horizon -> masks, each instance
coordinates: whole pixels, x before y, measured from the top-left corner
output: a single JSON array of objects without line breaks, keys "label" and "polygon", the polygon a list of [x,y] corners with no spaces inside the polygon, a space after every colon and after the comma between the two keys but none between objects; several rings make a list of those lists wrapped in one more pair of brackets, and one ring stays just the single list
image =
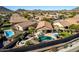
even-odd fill
[{"label": "horizon", "polygon": [[71,10],[77,7],[78,6],[3,6],[11,10],[15,10],[14,11],[19,9],[32,10],[36,10],[34,9],[39,10]]}]

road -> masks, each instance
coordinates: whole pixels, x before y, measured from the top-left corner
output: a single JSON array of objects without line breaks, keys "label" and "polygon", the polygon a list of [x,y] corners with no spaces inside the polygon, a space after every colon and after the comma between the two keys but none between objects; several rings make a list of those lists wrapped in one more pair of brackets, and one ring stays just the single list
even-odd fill
[{"label": "road", "polygon": [[[6,49],[0,50],[0,51],[13,52],[22,52],[35,50],[40,49],[47,47],[53,46],[65,43],[75,39],[76,38],[78,38],[79,37],[79,33],[77,34],[76,34],[72,36],[65,38],[61,40],[51,41],[52,42],[41,43],[36,45],[32,45],[27,47],[23,47],[14,49]],[[13,44],[10,45],[10,46],[14,44],[16,41],[14,41]],[[9,47],[9,46],[8,45],[8,47]]]},{"label": "road", "polygon": [[79,42],[78,42],[71,47],[66,48],[59,51],[57,52],[75,52],[79,51]]}]

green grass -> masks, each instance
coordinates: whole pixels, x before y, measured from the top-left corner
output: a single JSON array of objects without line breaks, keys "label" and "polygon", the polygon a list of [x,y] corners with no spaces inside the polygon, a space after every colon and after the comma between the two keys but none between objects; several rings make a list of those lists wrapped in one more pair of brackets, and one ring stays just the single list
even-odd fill
[{"label": "green grass", "polygon": [[5,27],[1,28],[3,30],[7,30],[12,28],[10,27]]},{"label": "green grass", "polygon": [[64,37],[64,38],[68,37],[72,35],[71,32],[60,32],[59,35]]}]

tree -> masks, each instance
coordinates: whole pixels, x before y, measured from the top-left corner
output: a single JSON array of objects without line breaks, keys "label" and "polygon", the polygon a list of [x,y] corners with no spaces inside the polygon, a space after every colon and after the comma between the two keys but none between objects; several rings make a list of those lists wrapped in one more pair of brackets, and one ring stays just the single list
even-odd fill
[{"label": "tree", "polygon": [[51,23],[52,24],[54,20],[53,18],[45,18],[45,16],[42,20],[42,21],[46,21]]},{"label": "tree", "polygon": [[4,18],[8,20],[8,18],[9,20],[12,15],[12,13],[8,13],[10,14],[7,14]]},{"label": "tree", "polygon": [[4,17],[0,15],[0,19],[2,19]]},{"label": "tree", "polygon": [[50,21],[50,19],[44,17],[42,20],[43,21],[51,22]]},{"label": "tree", "polygon": [[23,13],[22,15],[23,17],[28,19],[28,20],[32,17],[27,13]]},{"label": "tree", "polygon": [[72,34],[68,32],[60,32],[59,35],[65,37],[63,38],[68,37]]},{"label": "tree", "polygon": [[65,15],[61,15],[60,14],[59,19],[65,19],[66,18]]},{"label": "tree", "polygon": [[31,34],[34,34],[35,28],[31,26],[31,27],[28,28],[28,32]]},{"label": "tree", "polygon": [[2,20],[3,17],[4,19],[4,17],[0,15],[0,28],[3,24],[4,20]]},{"label": "tree", "polygon": [[75,16],[76,14],[76,12],[71,12],[69,18],[71,18]]},{"label": "tree", "polygon": [[75,30],[79,30],[79,25],[73,24],[69,26],[69,29],[77,31]]}]

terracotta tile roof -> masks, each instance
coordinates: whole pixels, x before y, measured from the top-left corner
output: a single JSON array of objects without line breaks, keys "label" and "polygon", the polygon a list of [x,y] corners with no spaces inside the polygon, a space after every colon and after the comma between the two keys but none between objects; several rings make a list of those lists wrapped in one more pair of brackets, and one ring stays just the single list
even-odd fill
[{"label": "terracotta tile roof", "polygon": [[56,20],[55,23],[59,22],[59,23],[65,27],[65,26],[69,26],[70,24],[68,21],[64,20]]},{"label": "terracotta tile roof", "polygon": [[26,19],[18,14],[16,13],[12,15],[10,19],[10,22],[13,23],[23,22],[27,20],[28,19]]},{"label": "terracotta tile roof", "polygon": [[53,22],[58,22],[62,24],[64,26],[69,26],[73,24],[79,24],[79,15],[74,16],[76,17],[66,19],[64,20],[57,20]]},{"label": "terracotta tile roof", "polygon": [[51,24],[52,23],[50,23],[46,21],[40,21],[37,26],[36,29],[41,29],[41,28],[45,29],[52,30],[53,28]]},{"label": "terracotta tile roof", "polygon": [[24,21],[26,22],[18,23],[18,25],[19,25],[24,29],[25,29],[30,26],[36,24],[36,22],[28,21]]},{"label": "terracotta tile roof", "polygon": [[65,26],[69,26],[70,24],[68,21],[64,20],[59,22],[62,24],[65,28]]},{"label": "terracotta tile roof", "polygon": [[77,15],[73,18],[67,19],[67,20],[71,25],[74,24],[79,24],[79,15]]}]

